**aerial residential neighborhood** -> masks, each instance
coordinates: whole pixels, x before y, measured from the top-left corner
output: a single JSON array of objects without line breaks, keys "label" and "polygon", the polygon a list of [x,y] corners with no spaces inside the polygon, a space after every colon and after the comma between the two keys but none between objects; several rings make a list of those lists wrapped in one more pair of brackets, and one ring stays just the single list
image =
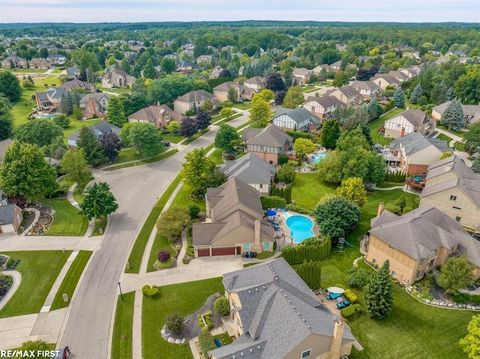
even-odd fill
[{"label": "aerial residential neighborhood", "polygon": [[478,3],[445,1],[441,6],[379,2],[374,6],[346,1],[340,13],[335,4],[222,4],[214,2],[77,2],[42,0],[37,3],[0,3],[0,358],[117,359],[383,359],[387,358],[480,359],[480,32]]}]

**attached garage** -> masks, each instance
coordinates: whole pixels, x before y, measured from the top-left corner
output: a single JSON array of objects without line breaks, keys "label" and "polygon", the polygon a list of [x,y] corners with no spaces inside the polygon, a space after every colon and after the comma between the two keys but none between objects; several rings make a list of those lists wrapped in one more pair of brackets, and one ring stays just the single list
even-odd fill
[{"label": "attached garage", "polygon": [[236,254],[236,249],[233,245],[233,247],[226,247],[212,248],[212,256],[234,255]]},{"label": "attached garage", "polygon": [[200,257],[210,256],[210,249],[208,248],[199,248],[197,251],[197,256]]}]

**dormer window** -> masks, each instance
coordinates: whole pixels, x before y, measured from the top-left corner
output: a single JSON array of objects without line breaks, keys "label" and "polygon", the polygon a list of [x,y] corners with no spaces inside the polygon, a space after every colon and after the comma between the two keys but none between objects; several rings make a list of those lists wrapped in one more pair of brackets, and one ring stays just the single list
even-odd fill
[{"label": "dormer window", "polygon": [[457,200],[457,196],[453,195],[450,195],[450,200],[452,201],[456,201]]},{"label": "dormer window", "polygon": [[303,351],[301,354],[301,359],[305,358],[309,358],[311,355],[311,349],[310,349]]}]

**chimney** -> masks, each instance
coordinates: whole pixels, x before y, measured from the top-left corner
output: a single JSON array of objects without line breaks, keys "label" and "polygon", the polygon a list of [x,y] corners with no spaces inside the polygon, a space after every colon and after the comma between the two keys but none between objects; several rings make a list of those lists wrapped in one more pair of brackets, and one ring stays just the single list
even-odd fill
[{"label": "chimney", "polygon": [[261,224],[260,220],[256,219],[255,221],[254,234],[254,241],[255,247],[259,248],[260,252],[262,247],[261,245],[260,238],[260,234]]},{"label": "chimney", "polygon": [[405,129],[406,128],[402,127],[400,137],[404,137],[405,135]]},{"label": "chimney", "polygon": [[341,351],[343,335],[345,322],[342,319],[338,318],[335,321],[335,323],[332,342],[330,352],[330,359],[340,359],[341,357]]},{"label": "chimney", "polygon": [[377,213],[377,217],[379,217],[383,212],[385,208],[384,203],[385,202],[381,202],[378,207]]}]

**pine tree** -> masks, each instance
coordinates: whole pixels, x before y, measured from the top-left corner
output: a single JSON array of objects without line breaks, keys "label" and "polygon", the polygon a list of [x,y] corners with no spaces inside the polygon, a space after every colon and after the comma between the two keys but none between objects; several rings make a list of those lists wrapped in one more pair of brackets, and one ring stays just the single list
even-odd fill
[{"label": "pine tree", "polygon": [[78,148],[83,149],[87,163],[92,166],[96,166],[101,164],[106,161],[106,157],[100,143],[97,139],[94,133],[87,127],[83,127],[79,133],[79,137],[77,143]]},{"label": "pine tree", "polygon": [[369,316],[373,319],[380,320],[386,318],[392,309],[393,299],[393,291],[392,282],[390,276],[389,261],[387,260],[375,274],[371,276],[369,283],[366,286],[364,290],[364,296]]},{"label": "pine tree", "polygon": [[377,119],[380,114],[381,110],[376,98],[372,98],[370,102],[368,103],[367,112],[368,110],[369,120]]},{"label": "pine tree", "polygon": [[459,131],[465,128],[467,121],[463,112],[462,105],[459,100],[455,99],[449,105],[443,114],[441,120],[442,124],[448,128],[448,129],[453,130]]},{"label": "pine tree", "polygon": [[448,102],[449,101],[453,100],[454,96],[454,92],[452,87],[448,88],[445,94],[445,98]]},{"label": "pine tree", "polygon": [[420,98],[423,94],[423,90],[420,84],[421,83],[418,83],[412,92],[410,97],[410,101],[412,104],[416,104],[419,102]]},{"label": "pine tree", "polygon": [[397,108],[401,108],[405,107],[405,96],[403,90],[400,88],[402,87],[397,87],[393,97],[393,101],[395,105]]},{"label": "pine tree", "polygon": [[143,73],[143,77],[149,79],[155,79],[156,77],[156,71],[153,64],[152,60],[149,58],[146,63]]},{"label": "pine tree", "polygon": [[335,149],[337,141],[340,137],[341,133],[340,127],[338,121],[335,119],[330,119],[325,121],[322,127],[321,136],[320,143],[321,141],[322,146],[328,149]]}]

